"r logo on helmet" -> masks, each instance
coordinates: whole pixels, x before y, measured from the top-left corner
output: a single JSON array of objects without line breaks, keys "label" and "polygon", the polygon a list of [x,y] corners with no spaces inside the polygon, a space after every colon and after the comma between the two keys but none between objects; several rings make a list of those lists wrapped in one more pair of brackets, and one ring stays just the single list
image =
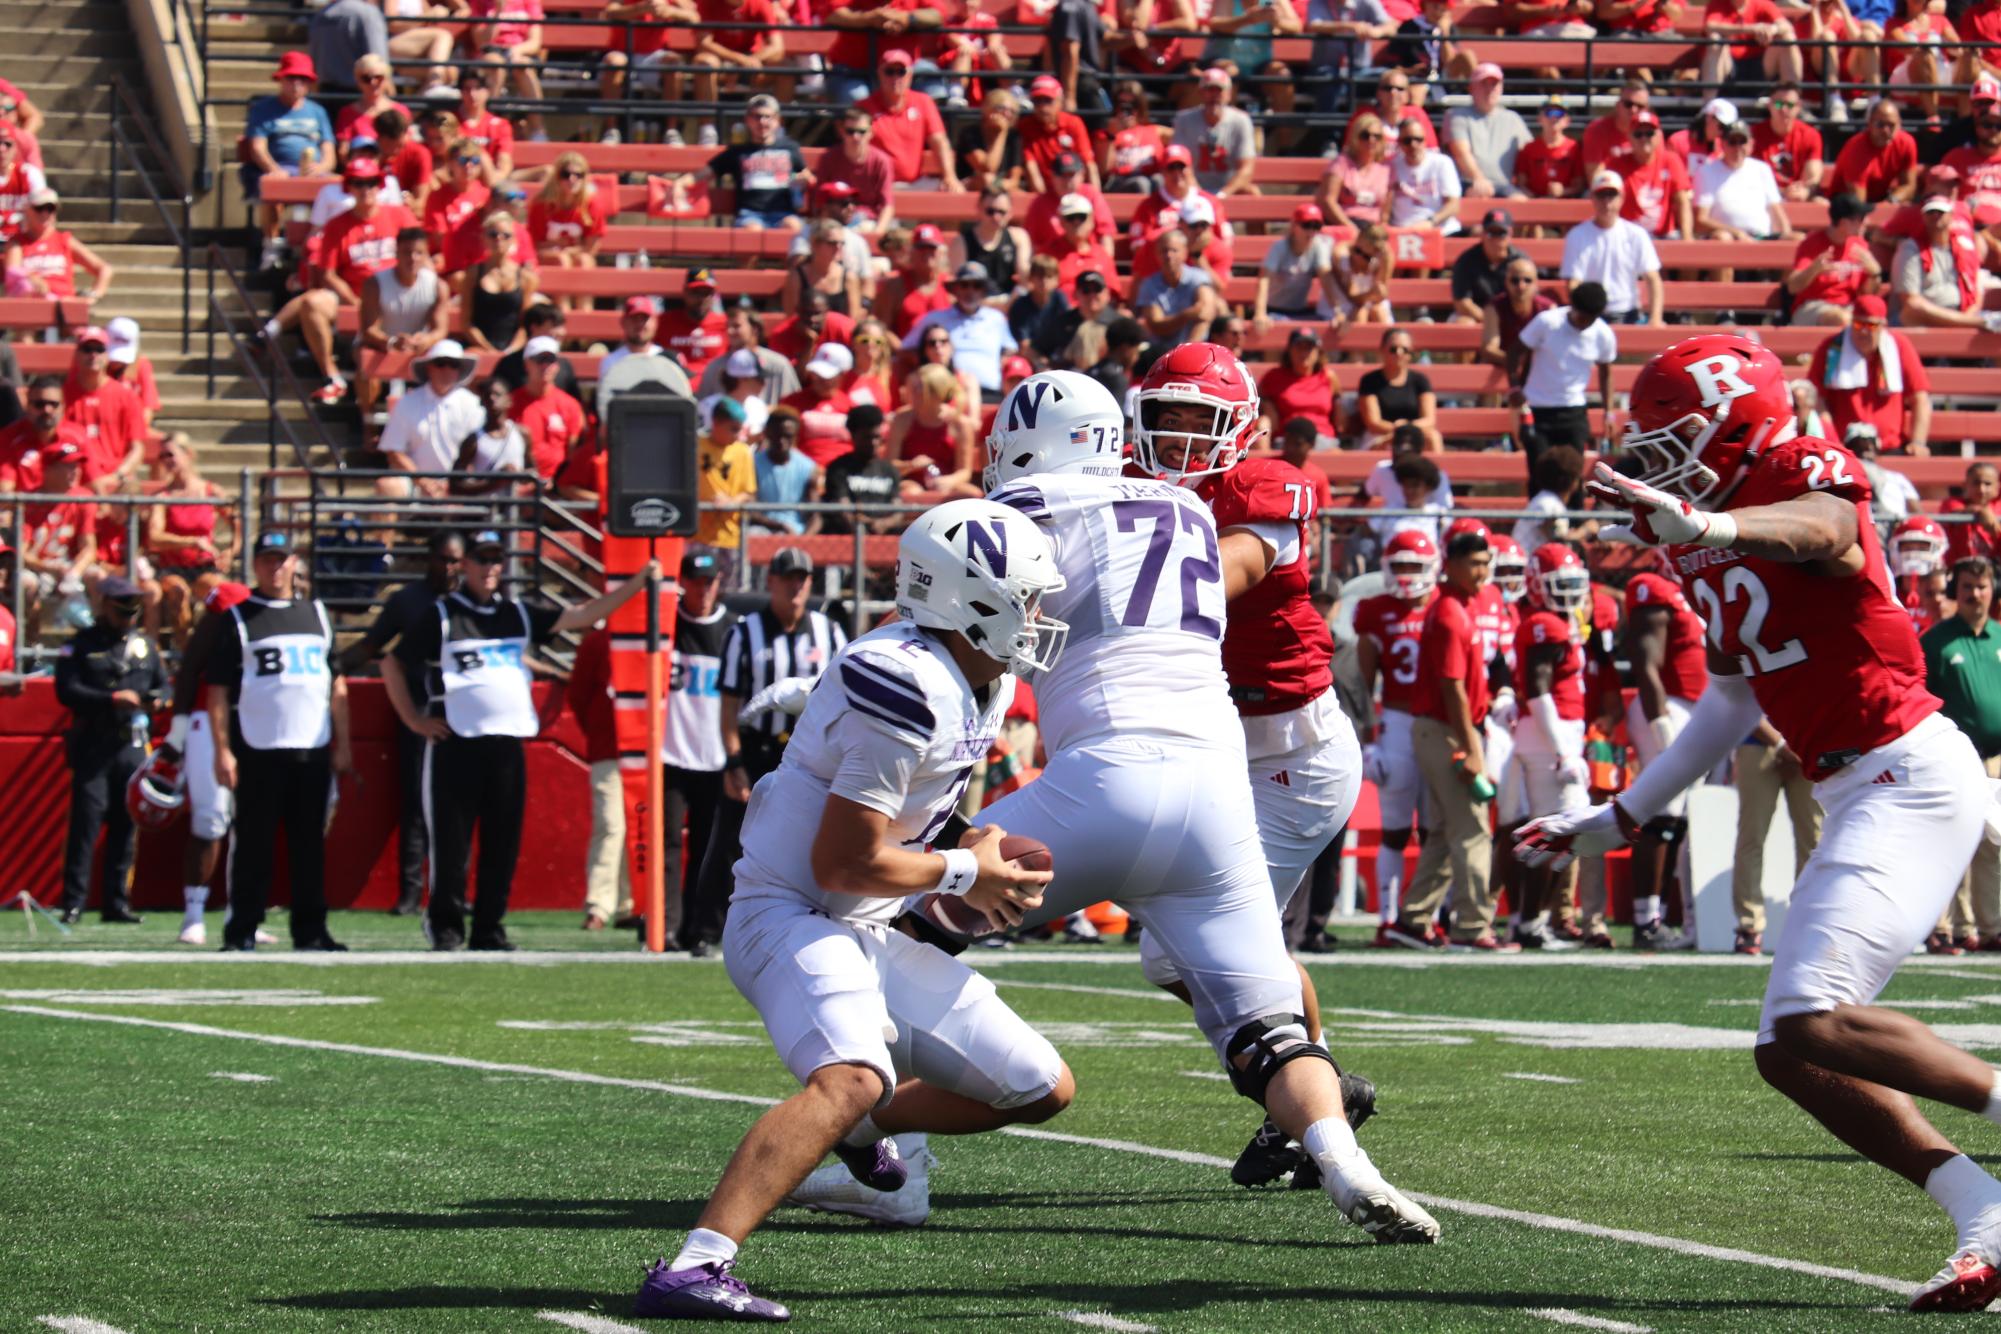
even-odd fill
[{"label": "r logo on helmet", "polygon": [[1726,354],[1718,354],[1690,362],[1686,369],[1700,390],[1702,406],[1713,408],[1733,399],[1754,393],[1754,386],[1741,374],[1748,367],[1739,357]]}]

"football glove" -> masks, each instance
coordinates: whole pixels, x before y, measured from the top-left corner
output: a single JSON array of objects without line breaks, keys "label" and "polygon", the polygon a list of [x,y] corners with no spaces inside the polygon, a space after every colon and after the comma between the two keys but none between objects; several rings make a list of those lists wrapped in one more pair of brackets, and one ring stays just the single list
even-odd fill
[{"label": "football glove", "polygon": [[1526,866],[1560,872],[1578,857],[1601,854],[1632,840],[1639,830],[1615,800],[1602,805],[1574,807],[1554,815],[1537,818],[1520,827],[1515,848],[1516,857]]},{"label": "football glove", "polygon": [[749,722],[775,709],[795,718],[802,713],[817,678],[791,677],[779,680],[750,697],[740,709],[739,721]]},{"label": "football glove", "polygon": [[1629,513],[1628,523],[1601,530],[1601,539],[1642,546],[1693,545],[1727,548],[1737,540],[1737,522],[1727,514],[1698,510],[1685,500],[1620,474],[1600,461],[1586,487],[1591,496]]},{"label": "football glove", "polygon": [[1504,731],[1512,729],[1520,714],[1519,703],[1513,689],[1503,689],[1494,695],[1489,705],[1488,720]]},{"label": "football glove", "polygon": [[1368,743],[1362,747],[1362,774],[1367,781],[1379,787],[1385,785],[1389,780],[1389,771],[1380,746],[1375,743]]}]

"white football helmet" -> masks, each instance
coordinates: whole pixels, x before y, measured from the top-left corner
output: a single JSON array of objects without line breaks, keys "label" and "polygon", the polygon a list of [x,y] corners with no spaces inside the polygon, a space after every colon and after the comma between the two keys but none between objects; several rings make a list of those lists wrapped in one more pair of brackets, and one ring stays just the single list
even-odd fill
[{"label": "white football helmet", "polygon": [[1442,564],[1437,545],[1429,535],[1418,529],[1405,529],[1393,534],[1383,550],[1382,573],[1399,598],[1413,602],[1423,599],[1437,587]]},{"label": "white football helmet", "polygon": [[900,616],[920,626],[959,632],[976,648],[1019,675],[1050,669],[1060,655],[1069,631],[1068,624],[1041,616],[1040,599],[1065,587],[1049,541],[1033,522],[1014,509],[981,498],[946,502],[924,513],[901,535],[897,577],[897,605]]},{"label": "white football helmet", "polygon": [[989,492],[1016,478],[1032,474],[1065,473],[1118,476],[1123,466],[1125,430],[1123,409],[1108,389],[1089,376],[1073,371],[1056,370],[1037,373],[1020,382],[1001,400],[986,444],[987,458],[982,481]]},{"label": "white football helmet", "polygon": [[1539,546],[1531,556],[1528,585],[1529,601],[1535,608],[1566,614],[1578,611],[1589,604],[1591,593],[1589,572],[1575,550],[1563,543],[1551,542]]},{"label": "white football helmet", "polygon": [[1923,577],[1944,566],[1949,544],[1944,527],[1927,516],[1915,515],[1901,521],[1892,531],[1889,543],[1889,558],[1893,573],[1901,577]]},{"label": "white football helmet", "polygon": [[1492,554],[1491,579],[1508,603],[1520,602],[1527,595],[1528,559],[1521,546],[1511,536],[1497,533],[1490,536],[1490,549]]}]

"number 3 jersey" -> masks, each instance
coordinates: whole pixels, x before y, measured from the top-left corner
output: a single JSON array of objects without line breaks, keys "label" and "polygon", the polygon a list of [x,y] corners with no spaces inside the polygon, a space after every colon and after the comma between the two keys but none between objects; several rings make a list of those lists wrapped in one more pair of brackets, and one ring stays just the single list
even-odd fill
[{"label": "number 3 jersey", "polygon": [[1009,481],[990,496],[1036,522],[1053,544],[1066,588],[1043,599],[1042,612],[1071,626],[1067,645],[1052,670],[1035,678],[1041,733],[1051,755],[1103,738],[1164,737],[1242,749],[1243,735],[1222,665],[1225,601],[1215,523],[1205,502],[1192,490],[1150,479],[1041,474]]},{"label": "number 3 jersey", "polygon": [[1776,504],[1819,491],[1854,505],[1864,564],[1852,577],[1823,577],[1806,566],[1693,545],[1670,547],[1670,560],[1697,613],[1703,617],[1712,649],[1735,660],[1769,719],[1803,761],[1807,775],[1817,782],[1866,752],[1898,738],[1941,706],[1926,688],[1922,653],[1906,612],[1892,592],[1887,566],[1869,515],[1870,487],[1859,460],[1826,440],[1795,438],[1774,447],[1753,465],[1724,508],[1735,509]]},{"label": "number 3 jersey", "polygon": [[1277,530],[1289,529],[1292,537],[1265,578],[1233,603],[1223,646],[1223,659],[1231,691],[1241,713],[1252,717],[1301,709],[1332,687],[1333,639],[1325,621],[1311,604],[1310,524],[1316,511],[1312,480],[1283,459],[1265,456],[1245,459],[1226,472],[1202,480],[1198,492],[1209,503],[1217,530],[1251,528],[1275,535]]},{"label": "number 3 jersey", "polygon": [[989,753],[1014,695],[1014,677],[1006,674],[980,691],[969,686],[941,640],[909,622],[897,621],[856,639],[837,654],[816,685],[792,731],[780,768],[758,781],[745,814],[734,901],[767,898],[802,899],[837,921],[886,925],[902,910],[903,898],[858,896],[825,891],[816,884],[810,852],[829,795],[845,798],[888,817],[887,842],[923,852],[955,807],[973,767]]}]

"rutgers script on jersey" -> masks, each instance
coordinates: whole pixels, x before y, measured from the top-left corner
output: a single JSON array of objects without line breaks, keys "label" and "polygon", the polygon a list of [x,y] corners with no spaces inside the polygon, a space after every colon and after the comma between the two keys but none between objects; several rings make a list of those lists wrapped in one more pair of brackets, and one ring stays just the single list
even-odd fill
[{"label": "rutgers script on jersey", "polygon": [[1006,483],[990,496],[1036,522],[1051,540],[1066,587],[1043,601],[1044,613],[1071,626],[1066,648],[1053,669],[1035,679],[1041,733],[1051,754],[1108,737],[1166,737],[1242,749],[1243,737],[1222,664],[1225,605],[1216,523],[1193,490],[1150,479],[1038,474]]},{"label": "rutgers script on jersey", "polygon": [[1310,527],[1316,504],[1312,479],[1280,458],[1267,456],[1245,459],[1230,470],[1204,480],[1198,492],[1209,505],[1218,532],[1235,527],[1290,525],[1296,534],[1292,547],[1257,586],[1240,595],[1231,608],[1223,646],[1223,660],[1232,694],[1241,713],[1252,716],[1290,711],[1311,702],[1331,687],[1333,644],[1330,629],[1311,603]]},{"label": "rutgers script on jersey", "polygon": [[1014,696],[1014,677],[1006,674],[979,694],[969,686],[940,640],[910,622],[898,621],[858,638],[837,653],[815,687],[793,731],[780,768],[757,783],[745,816],[735,898],[776,897],[804,901],[838,921],[886,924],[902,909],[900,897],[859,897],[820,890],[810,867],[813,836],[828,795],[840,796],[889,817],[888,840],[910,849],[923,851],[954,809],[974,765],[988,755]]},{"label": "rutgers script on jersey", "polygon": [[1895,739],[1941,706],[1926,689],[1922,653],[1906,612],[1894,594],[1877,534],[1869,518],[1870,485],[1858,460],[1842,447],[1820,439],[1796,438],[1774,447],[1751,467],[1725,507],[1731,509],[1771,505],[1815,492],[1833,495],[1855,507],[1864,567],[1855,576],[1831,578],[1812,574],[1806,565],[1769,560],[1723,549],[1679,545],[1668,549],[1672,565],[1706,626],[1710,647],[1735,661],[1773,725],[1801,757],[1809,778],[1820,780],[1863,753]]},{"label": "rutgers script on jersey", "polygon": [[1354,624],[1357,636],[1369,639],[1376,647],[1380,669],[1380,707],[1410,712],[1417,678],[1423,626],[1430,603],[1435,592],[1413,605],[1392,594],[1384,593],[1364,599],[1357,607]]}]

